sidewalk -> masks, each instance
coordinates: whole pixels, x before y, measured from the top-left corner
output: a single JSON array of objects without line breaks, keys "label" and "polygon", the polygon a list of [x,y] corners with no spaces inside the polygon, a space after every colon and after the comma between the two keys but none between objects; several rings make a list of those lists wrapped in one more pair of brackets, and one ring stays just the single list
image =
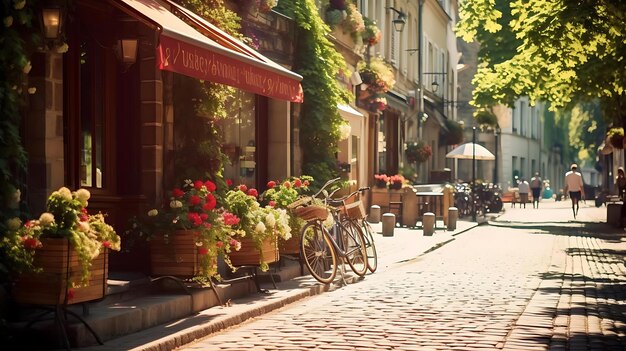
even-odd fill
[{"label": "sidewalk", "polygon": [[[194,340],[239,324],[251,318],[257,317],[308,297],[341,287],[341,278],[336,278],[335,283],[329,286],[321,285],[309,276],[303,276],[276,283],[276,289],[270,284],[264,284],[263,288],[268,289],[268,293],[254,293],[243,298],[234,299],[224,306],[215,306],[185,318],[173,321],[111,340],[106,340],[104,345],[81,348],[80,350],[98,351],[121,350],[170,350],[189,343]],[[395,228],[393,237],[384,237],[380,234],[382,230],[382,224],[373,224],[372,227],[376,233],[374,238],[378,255],[378,270],[373,274],[382,274],[395,264],[416,258],[453,240],[456,236],[477,226],[477,223],[466,221],[458,221],[456,231],[446,231],[439,220],[438,225],[433,236],[424,236],[422,229]],[[176,295],[177,304],[194,304],[193,296]],[[138,309],[135,318],[142,319],[151,318]],[[345,278],[348,284],[359,282],[355,276],[349,276]],[[123,308],[114,304],[111,308]]]}]

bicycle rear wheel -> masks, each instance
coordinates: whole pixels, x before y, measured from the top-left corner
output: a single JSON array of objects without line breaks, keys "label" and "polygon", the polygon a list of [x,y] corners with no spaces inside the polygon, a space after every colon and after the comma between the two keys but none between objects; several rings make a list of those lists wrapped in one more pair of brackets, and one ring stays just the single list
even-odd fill
[{"label": "bicycle rear wheel", "polygon": [[367,263],[367,257],[365,241],[360,226],[351,220],[344,221],[340,227],[342,231],[343,249],[346,254],[346,260],[353,272],[359,276],[364,276],[367,271],[368,266]]},{"label": "bicycle rear wheel", "polygon": [[332,245],[329,237],[322,225],[316,222],[312,222],[305,225],[301,230],[301,256],[306,266],[310,273],[315,279],[324,284],[330,284],[335,278],[337,270],[337,257]]},{"label": "bicycle rear wheel", "polygon": [[377,253],[374,241],[373,232],[372,228],[366,220],[362,218],[362,224],[363,230],[362,230],[366,248],[367,260],[367,266],[370,272],[373,273],[377,270]]}]

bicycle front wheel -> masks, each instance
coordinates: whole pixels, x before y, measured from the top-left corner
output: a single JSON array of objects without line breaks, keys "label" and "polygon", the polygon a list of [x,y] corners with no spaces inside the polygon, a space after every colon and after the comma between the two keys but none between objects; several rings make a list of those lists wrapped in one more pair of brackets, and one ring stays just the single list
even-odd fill
[{"label": "bicycle front wheel", "polygon": [[373,230],[367,221],[364,219],[362,220],[363,234],[366,248],[367,260],[367,267],[370,272],[373,273],[377,270],[377,254],[373,234],[372,235]]},{"label": "bicycle front wheel", "polygon": [[342,223],[341,227],[343,243],[343,249],[345,253],[346,260],[353,272],[359,276],[364,276],[367,271],[367,258],[366,247],[360,226],[353,221],[349,220]]},{"label": "bicycle front wheel", "polygon": [[324,284],[330,284],[335,278],[337,270],[337,257],[327,233],[320,223],[313,222],[305,225],[301,230],[301,252],[302,258],[306,266],[310,273],[315,279]]}]

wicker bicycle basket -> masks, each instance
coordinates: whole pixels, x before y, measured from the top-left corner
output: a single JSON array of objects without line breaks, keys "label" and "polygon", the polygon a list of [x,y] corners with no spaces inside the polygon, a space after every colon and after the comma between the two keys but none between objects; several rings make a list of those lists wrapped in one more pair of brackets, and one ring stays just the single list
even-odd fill
[{"label": "wicker bicycle basket", "polygon": [[354,202],[343,206],[342,213],[348,217],[352,219],[362,219],[366,217],[367,215],[361,201],[356,201]]},{"label": "wicker bicycle basket", "polygon": [[326,207],[311,205],[312,206],[298,207],[293,210],[295,215],[300,218],[306,221],[321,220],[325,220],[328,216],[328,210]]}]

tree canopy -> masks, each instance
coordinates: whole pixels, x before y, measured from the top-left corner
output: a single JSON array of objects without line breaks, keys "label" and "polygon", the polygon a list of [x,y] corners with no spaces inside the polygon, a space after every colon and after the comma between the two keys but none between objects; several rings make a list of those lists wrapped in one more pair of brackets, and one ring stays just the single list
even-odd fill
[{"label": "tree canopy", "polygon": [[[550,102],[553,109],[564,107],[569,108],[580,102],[597,100],[601,103],[605,116],[609,119],[626,121],[626,72],[625,68],[626,40],[626,3],[622,0],[522,0],[508,1],[484,0],[466,0],[461,3],[457,34],[466,41],[478,40],[483,44],[481,36],[494,35],[487,48],[481,52],[481,62],[473,82],[475,87],[473,104],[479,107],[487,107],[499,104],[511,105],[518,97],[526,95],[532,100],[542,99]],[[514,46],[515,50],[511,51],[509,46]],[[509,57],[506,52],[513,53]]]}]

